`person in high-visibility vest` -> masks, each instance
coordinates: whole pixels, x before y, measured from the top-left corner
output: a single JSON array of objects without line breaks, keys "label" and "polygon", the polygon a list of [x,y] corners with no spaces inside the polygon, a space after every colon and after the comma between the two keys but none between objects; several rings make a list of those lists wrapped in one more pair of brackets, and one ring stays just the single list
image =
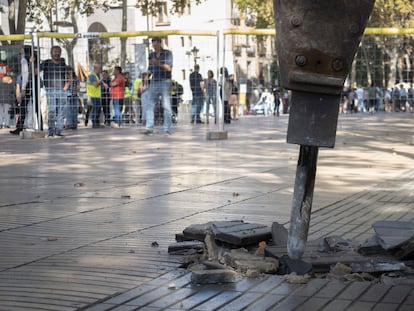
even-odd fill
[{"label": "person in high-visibility vest", "polygon": [[100,119],[100,115],[102,107],[101,104],[101,84],[104,78],[103,76],[100,76],[102,70],[100,64],[95,64],[94,67],[93,72],[90,73],[87,80],[86,91],[87,89],[87,96],[91,99],[92,105],[92,122],[93,128],[97,128],[101,127],[99,119]]},{"label": "person in high-visibility vest", "polygon": [[143,122],[142,121],[142,111],[141,98],[139,90],[142,83],[142,79],[139,77],[135,79],[133,83],[132,93],[133,105],[133,109],[135,117],[136,117],[138,113],[138,120],[133,120],[139,123]]}]

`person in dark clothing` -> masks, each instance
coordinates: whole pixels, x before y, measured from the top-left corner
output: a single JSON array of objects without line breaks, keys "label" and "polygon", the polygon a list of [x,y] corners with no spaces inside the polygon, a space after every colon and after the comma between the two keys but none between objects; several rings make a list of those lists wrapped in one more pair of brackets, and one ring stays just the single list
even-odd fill
[{"label": "person in dark clothing", "polygon": [[11,134],[18,135],[23,131],[27,111],[27,107],[30,101],[32,94],[32,70],[33,62],[29,61],[32,56],[32,50],[31,46],[25,45],[21,50],[21,79],[22,77],[20,88],[20,97],[18,100],[18,107],[17,112],[19,116],[17,121],[15,130],[10,131]]},{"label": "person in dark clothing", "polygon": [[105,119],[105,126],[110,126],[111,124],[110,103],[110,84],[111,80],[108,74],[107,70],[103,70],[102,73],[103,78],[104,78],[101,85],[101,102],[104,115]]},{"label": "person in dark clothing", "polygon": [[176,81],[173,80],[172,82],[171,97],[171,106],[173,114],[172,115],[172,121],[173,123],[177,123],[178,112],[178,108],[183,92],[183,86]]},{"label": "person in dark clothing", "polygon": [[194,64],[194,71],[190,74],[189,78],[190,82],[190,86],[192,93],[192,108],[191,123],[203,124],[205,122],[201,121],[200,116],[201,110],[203,106],[203,79],[199,71],[200,68],[198,64]]},{"label": "person in dark clothing", "polygon": [[220,80],[220,96],[223,103],[224,113],[224,123],[229,124],[231,123],[230,107],[229,102],[232,90],[232,84],[230,80],[229,79],[229,75],[228,71],[226,67],[221,67],[220,70],[221,77]]}]

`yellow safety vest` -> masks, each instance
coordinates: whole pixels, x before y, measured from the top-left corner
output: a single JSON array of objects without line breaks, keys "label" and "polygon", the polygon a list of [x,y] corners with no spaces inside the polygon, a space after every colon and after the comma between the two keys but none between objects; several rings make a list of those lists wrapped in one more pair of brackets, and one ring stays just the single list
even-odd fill
[{"label": "yellow safety vest", "polygon": [[131,98],[131,91],[129,87],[125,86],[124,93],[124,98]]},{"label": "yellow safety vest", "polygon": [[100,85],[97,87],[94,86],[90,80],[90,79],[92,75],[96,77],[97,80],[99,80],[99,77],[94,73],[92,73],[88,76],[86,89],[87,93],[87,97],[88,96],[92,98],[100,98],[101,96],[101,85]]}]

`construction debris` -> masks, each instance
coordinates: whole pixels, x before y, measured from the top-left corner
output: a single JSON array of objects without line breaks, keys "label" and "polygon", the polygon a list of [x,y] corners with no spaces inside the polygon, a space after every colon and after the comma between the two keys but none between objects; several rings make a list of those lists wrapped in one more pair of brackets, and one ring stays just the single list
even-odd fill
[{"label": "construction debris", "polygon": [[[199,264],[192,266],[192,283],[202,284],[234,282],[237,272],[249,277],[257,277],[264,273],[278,274],[285,275],[288,282],[293,283],[307,283],[311,277],[316,275],[330,279],[357,281],[371,281],[379,277],[390,282],[390,278],[383,278],[386,273],[400,273],[397,278],[401,278],[414,264],[406,259],[414,259],[414,223],[393,221],[378,221],[372,225],[376,234],[362,243],[351,240],[335,235],[308,242],[306,251],[301,259],[293,260],[287,254],[286,246],[287,240],[287,231],[284,226],[276,222],[272,224],[271,228],[260,224],[246,223],[241,220],[232,221],[214,221],[203,224],[191,225],[176,235],[177,243],[169,245],[168,252],[175,255],[187,255]],[[407,282],[414,282],[409,276]]]}]

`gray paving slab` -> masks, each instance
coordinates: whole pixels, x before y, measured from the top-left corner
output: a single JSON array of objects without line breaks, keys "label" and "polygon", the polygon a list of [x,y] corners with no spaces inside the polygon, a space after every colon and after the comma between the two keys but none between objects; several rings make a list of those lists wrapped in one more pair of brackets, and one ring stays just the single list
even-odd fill
[{"label": "gray paving slab", "polygon": [[[183,277],[180,258],[169,256],[166,250],[178,232],[191,224],[217,220],[240,220],[270,226],[275,220],[288,228],[291,200],[299,146],[285,144],[288,117],[284,115],[279,118],[267,117],[243,117],[227,127],[229,138],[221,141],[206,141],[206,133],[215,126],[181,124],[175,125],[173,136],[166,138],[159,134],[145,138],[140,127],[94,130],[80,126],[77,132],[67,132],[67,137],[61,140],[35,139],[19,139],[0,129],[0,309],[14,310],[155,310],[162,307],[176,311],[183,307],[209,311],[212,307],[234,308],[244,306],[249,310],[320,307],[325,310],[358,309],[375,306],[383,308],[402,300],[401,311],[412,301],[412,289],[397,286],[374,299],[375,285],[355,285],[333,282],[312,287],[288,284],[277,277],[264,281],[243,279],[232,285],[193,288],[188,284],[174,281]],[[335,149],[320,149],[310,232],[310,239],[339,233],[347,237],[362,239],[373,234],[372,223],[377,220],[399,220],[412,221],[414,217],[414,146],[410,144],[414,130],[413,114],[372,114],[340,115]],[[144,303],[138,301],[149,291],[159,293]],[[361,295],[351,293],[353,285],[362,290]],[[159,248],[150,246],[156,240]],[[170,303],[169,294],[176,299]]]}]

